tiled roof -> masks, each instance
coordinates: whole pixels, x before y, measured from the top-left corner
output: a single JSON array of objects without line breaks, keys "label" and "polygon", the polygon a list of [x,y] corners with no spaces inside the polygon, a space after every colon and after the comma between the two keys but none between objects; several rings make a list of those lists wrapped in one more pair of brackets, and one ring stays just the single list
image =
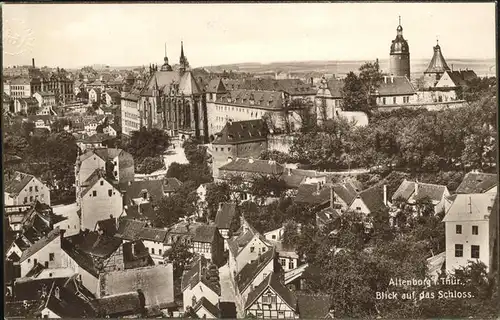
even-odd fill
[{"label": "tiled roof", "polygon": [[276,253],[274,246],[273,248],[260,255],[258,259],[246,264],[240,271],[236,276],[236,282],[238,289],[240,293],[244,291],[262,271],[271,261],[272,264],[275,257]]},{"label": "tiled roof", "polygon": [[163,229],[147,227],[144,227],[139,233],[137,237],[142,240],[147,240],[159,242],[164,242],[168,231]]},{"label": "tiled roof", "polygon": [[217,228],[222,229],[229,229],[232,221],[233,219],[236,214],[236,204],[234,203],[222,203],[221,208],[217,213],[215,221]]},{"label": "tiled roof", "polygon": [[157,202],[161,200],[164,196],[163,191],[163,180],[135,180],[137,181],[132,181],[129,185],[125,187],[125,195],[127,203],[135,199],[143,197],[143,191],[146,191],[153,202]]},{"label": "tiled roof", "polygon": [[36,242],[22,253],[20,260],[21,263],[43,248],[48,244],[53,241],[59,237],[60,237],[60,230],[58,226],[57,228],[53,230],[46,236]]},{"label": "tiled roof", "polygon": [[[220,313],[219,309],[215,306],[207,299],[203,296],[192,309],[196,312],[202,307],[204,307],[213,317],[214,318],[219,318],[219,313]],[[211,317],[206,317],[209,318],[213,318]]]},{"label": "tiled roof", "polygon": [[[57,315],[62,318],[83,318],[92,317],[96,315],[93,309],[90,304],[70,291],[66,287],[60,286],[54,282],[50,292],[47,298],[45,308],[47,308]],[[59,291],[58,296],[56,294],[57,290]]]},{"label": "tiled roof", "polygon": [[465,176],[461,183],[458,187],[455,192],[459,194],[476,193],[482,193],[491,189],[496,186],[497,186],[498,182],[498,176],[495,174],[482,173],[474,172],[468,172]]},{"label": "tiled roof", "polygon": [[260,119],[255,120],[237,121],[231,121],[227,122],[223,129],[217,135],[215,139],[211,144],[217,145],[236,144],[252,142],[257,141],[267,141],[268,128],[264,120]]},{"label": "tiled roof", "polygon": [[227,91],[226,87],[225,87],[223,82],[221,78],[217,78],[217,79],[211,79],[207,86],[206,92],[211,93],[223,93]]},{"label": "tiled roof", "polygon": [[9,180],[8,175],[4,175],[4,192],[12,195],[16,195],[20,193],[22,190],[34,177],[34,176],[16,171],[13,176],[11,176]]},{"label": "tiled roof", "polygon": [[281,177],[285,184],[288,188],[293,188],[297,189],[303,183],[306,178],[305,176],[294,174],[283,174]]},{"label": "tiled roof", "polygon": [[146,222],[127,219],[120,219],[119,221],[118,230],[115,236],[123,239],[130,240],[135,240],[140,239],[139,236],[142,231],[146,225]]},{"label": "tiled roof", "polygon": [[174,305],[174,292],[173,269],[172,264],[165,264],[154,266],[117,271],[101,274],[99,281],[99,285],[101,292],[101,297],[140,290],[143,292],[145,299],[145,305],[148,307],[158,307],[161,309]]},{"label": "tiled roof", "polygon": [[284,168],[282,165],[270,160],[263,160],[240,158],[236,158],[235,160],[228,163],[219,168],[220,171],[233,171],[251,173],[258,173],[265,174],[280,175],[284,173]]},{"label": "tiled roof", "polygon": [[314,294],[296,293],[297,301],[297,305],[300,318],[307,319],[321,319],[325,318],[328,314],[331,308],[331,299],[329,295],[318,294]]},{"label": "tiled roof", "polygon": [[316,94],[315,88],[311,85],[299,79],[247,79],[242,82],[241,89],[260,90],[284,92],[288,93],[292,95],[311,95]]},{"label": "tiled roof", "polygon": [[115,185],[112,183],[107,179],[105,171],[101,169],[96,169],[86,180],[82,185],[81,197],[83,197],[88,193],[86,192],[90,191],[95,184],[102,179],[108,182],[112,187],[116,189]]},{"label": "tiled roof", "polygon": [[212,243],[217,235],[218,231],[217,227],[213,225],[202,225],[197,228],[196,229],[194,233],[193,242]]},{"label": "tiled roof", "polygon": [[458,194],[455,200],[452,204],[442,222],[469,221],[487,221],[489,216],[493,211],[496,194],[492,193],[482,193],[478,194]]},{"label": "tiled roof", "polygon": [[[418,194],[414,195],[415,200],[419,200],[427,197],[433,201],[441,201],[446,190],[447,190],[446,186],[442,185],[430,184],[418,182]],[[394,200],[401,198],[407,200],[414,194],[416,186],[416,182],[410,181],[405,179],[395,192],[392,198]]]},{"label": "tiled roof", "polygon": [[404,76],[389,76],[384,78],[377,90],[376,96],[384,96],[405,95],[411,95],[416,93],[415,89],[409,80]]},{"label": "tiled roof", "polygon": [[63,238],[61,247],[63,251],[67,253],[79,266],[88,272],[92,275],[97,278],[99,274],[99,272],[96,267],[94,263],[94,259],[90,255],[79,249],[75,245],[65,238]]},{"label": "tiled roof", "polygon": [[228,94],[217,96],[217,103],[234,105],[235,106],[239,106],[250,107],[268,110],[281,110],[284,106],[284,101],[280,92],[272,91],[265,91],[249,90],[239,89],[228,92]]},{"label": "tiled roof", "polygon": [[108,316],[112,317],[116,315],[129,314],[140,314],[143,307],[140,300],[139,295],[137,291],[132,291],[134,292],[129,292],[106,296],[100,298],[96,300],[100,316]]},{"label": "tiled roof", "polygon": [[280,282],[278,274],[273,272],[266,277],[253,291],[248,294],[247,300],[245,304],[245,309],[249,308],[264,292],[268,287],[275,291],[288,305],[293,311],[297,311],[297,299],[293,293]]},{"label": "tiled roof", "polygon": [[87,253],[97,257],[106,258],[108,257],[118,250],[122,243],[121,239],[113,237],[103,234],[102,235],[97,232],[83,232],[66,238],[70,241],[79,249]]},{"label": "tiled roof", "polygon": [[324,187],[323,188],[319,187],[319,183],[314,183],[310,184],[302,184],[298,187],[298,191],[295,197],[294,202],[298,203],[313,204],[318,205],[326,202],[330,200],[330,188]]},{"label": "tiled roof", "polygon": [[363,200],[363,202],[366,206],[372,213],[379,210],[384,208],[385,206],[384,202],[383,201],[383,185],[375,185],[371,187],[367,189],[366,189],[359,193],[359,197]]},{"label": "tiled roof", "polygon": [[318,96],[330,96],[333,98],[339,99],[342,98],[342,94],[341,90],[342,90],[344,84],[342,80],[337,79],[333,78],[334,79],[329,79],[328,81],[324,80],[322,80],[322,85],[318,91]]}]

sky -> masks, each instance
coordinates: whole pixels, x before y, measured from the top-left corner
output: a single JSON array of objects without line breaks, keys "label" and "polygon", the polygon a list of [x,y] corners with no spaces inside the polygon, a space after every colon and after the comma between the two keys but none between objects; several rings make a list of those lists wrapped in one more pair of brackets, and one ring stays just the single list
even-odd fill
[{"label": "sky", "polygon": [[388,59],[391,40],[395,39],[398,16],[402,16],[403,36],[408,40],[412,59],[431,59],[437,38],[446,59],[495,59],[495,3],[308,3],[224,4],[60,4],[3,4],[4,66],[30,64],[33,57],[37,66],[74,68],[95,64],[106,64],[112,66],[136,66],[163,63],[165,42],[170,65],[179,61],[181,39],[184,43],[184,51],[192,67],[249,62],[259,63],[324,60],[361,60]]}]

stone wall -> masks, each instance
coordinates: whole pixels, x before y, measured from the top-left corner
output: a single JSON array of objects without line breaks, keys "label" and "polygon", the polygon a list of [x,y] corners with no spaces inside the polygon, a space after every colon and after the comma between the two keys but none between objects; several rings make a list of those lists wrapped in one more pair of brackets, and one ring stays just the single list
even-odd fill
[{"label": "stone wall", "polygon": [[296,137],[284,134],[279,134],[275,135],[269,135],[268,138],[268,150],[276,150],[281,152],[288,153],[290,152],[290,148],[296,138]]},{"label": "stone wall", "polygon": [[468,106],[467,102],[462,100],[457,100],[459,101],[437,102],[419,103],[404,105],[405,106],[399,105],[390,105],[382,107],[377,108],[378,111],[387,112],[398,109],[404,108],[415,109],[419,109],[424,108],[430,111],[437,111],[449,109],[453,109]]}]

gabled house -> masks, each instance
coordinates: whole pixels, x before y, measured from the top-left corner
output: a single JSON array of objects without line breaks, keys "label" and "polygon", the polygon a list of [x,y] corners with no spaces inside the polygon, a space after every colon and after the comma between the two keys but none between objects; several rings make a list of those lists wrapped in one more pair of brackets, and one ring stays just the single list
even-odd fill
[{"label": "gabled house", "polygon": [[4,205],[18,205],[31,204],[37,201],[50,205],[50,190],[48,186],[44,184],[41,180],[32,175],[17,171],[12,174],[10,173],[4,174]]},{"label": "gabled house", "polygon": [[204,297],[203,296],[193,308],[192,306],[192,311],[198,318],[203,319],[217,319],[221,318],[221,312],[219,308],[218,307],[219,304],[215,305],[210,302],[209,300]]},{"label": "gabled house", "polygon": [[89,99],[89,103],[98,103],[98,105],[101,101],[101,88],[95,87],[93,88],[92,88],[88,91]]},{"label": "gabled house", "polygon": [[80,206],[81,228],[83,229],[94,230],[95,226],[98,221],[104,220],[110,217],[119,217],[123,211],[123,199],[120,191],[106,176],[106,174],[103,170],[97,169],[81,184],[81,190],[79,194],[77,194],[77,201]]},{"label": "gabled house", "polygon": [[141,231],[138,233],[137,238],[142,240],[149,253],[155,264],[163,264],[164,262],[165,246],[165,241],[168,231],[163,229],[147,227],[143,227]]},{"label": "gabled house", "polygon": [[39,263],[46,267],[63,267],[63,253],[61,249],[61,232],[59,228],[56,228],[22,252],[19,262],[21,270],[21,277],[26,276],[31,269]]},{"label": "gabled house", "polygon": [[380,185],[375,185],[358,193],[356,197],[349,206],[349,210],[360,212],[366,215],[369,215],[378,211],[387,208],[387,193],[386,186]]},{"label": "gabled house", "polygon": [[112,175],[112,179],[122,184],[130,182],[134,180],[135,173],[134,164],[134,160],[131,154],[121,149],[113,148],[104,148],[98,149],[88,150],[77,158],[75,169],[75,180],[77,191],[81,187],[81,183],[85,181],[94,173],[96,169],[101,169],[113,174]]},{"label": "gabled house", "polygon": [[119,91],[115,89],[107,89],[105,93],[105,100],[107,105],[119,105],[120,103],[121,95]]},{"label": "gabled house", "polygon": [[38,102],[35,98],[31,97],[14,97],[14,112],[16,113],[23,112],[23,113],[27,114],[29,110],[37,110],[38,108]]},{"label": "gabled house", "polygon": [[392,202],[401,201],[413,206],[420,201],[427,199],[431,201],[434,208],[435,214],[445,210],[446,198],[450,196],[450,194],[446,186],[440,185],[409,181],[405,179],[398,188],[392,197]]},{"label": "gabled house", "polygon": [[227,240],[229,249],[229,255],[228,264],[229,268],[233,274],[237,273],[247,264],[258,259],[259,255],[265,253],[273,248],[260,233],[247,223],[244,220],[240,228],[236,233],[236,236]]},{"label": "gabled house", "polygon": [[220,233],[215,225],[200,225],[194,230],[194,234],[192,240],[193,251],[195,254],[199,254],[210,260],[217,265],[220,266],[224,258],[223,256],[224,252],[224,240]]},{"label": "gabled house", "polygon": [[247,317],[251,315],[257,318],[273,319],[277,318],[292,319],[297,319],[299,316],[297,305],[297,299],[293,293],[280,282],[278,274],[274,273],[270,274],[253,290],[249,294],[245,304],[245,313]]},{"label": "gabled house", "polygon": [[91,304],[80,297],[75,292],[71,292],[68,288],[61,286],[54,282],[43,302],[42,306],[37,313],[42,318],[80,318],[95,317],[96,314],[95,310]]},{"label": "gabled house", "polygon": [[121,134],[121,129],[119,125],[114,123],[103,128],[103,133],[107,134],[112,137],[116,137]]},{"label": "gabled house", "polygon": [[111,141],[113,137],[107,134],[103,133],[96,133],[89,135],[83,134],[85,135],[79,135],[76,140],[77,144],[77,145],[82,153],[83,153],[90,149],[96,149],[105,148],[106,144]]},{"label": "gabled house", "polygon": [[496,194],[488,193],[481,193],[477,194],[458,194],[443,220],[445,224],[446,254],[446,271],[451,272],[458,268],[467,266],[469,260],[483,262],[489,271],[493,264],[493,245],[498,232],[496,228],[497,219],[498,197]]},{"label": "gabled house", "polygon": [[39,106],[39,108],[41,108],[45,106],[52,106],[56,105],[56,98],[54,93],[52,92],[42,92],[41,91],[34,93],[33,96],[37,101]]},{"label": "gabled house", "polygon": [[232,224],[237,215],[237,208],[236,203],[231,203],[227,202],[225,203],[221,203],[217,212],[215,220],[215,224],[221,235],[224,239],[224,245],[225,251],[227,248],[227,239],[229,239],[231,235],[230,229]]},{"label": "gabled house", "polygon": [[466,174],[462,181],[454,193],[461,194],[484,193],[496,193],[497,191],[498,178],[497,174],[493,174],[477,172],[472,171]]},{"label": "gabled house", "polygon": [[257,259],[247,264],[236,274],[234,278],[237,298],[243,306],[247,300],[248,295],[260,284],[265,280],[268,275],[276,271],[275,268],[276,253],[273,247],[271,249],[258,256]]},{"label": "gabled house", "polygon": [[124,270],[110,272],[101,274],[99,278],[99,290],[97,296],[99,299],[107,296],[139,291],[143,297],[146,312],[158,310],[162,313],[166,313],[170,309],[176,309],[177,305],[174,301],[174,290],[173,269],[172,264],[166,264],[153,266]]},{"label": "gabled house", "polygon": [[184,272],[181,282],[181,289],[183,296],[183,302],[184,310],[186,311],[188,307],[196,307],[199,301],[203,298],[213,305],[217,305],[220,299],[221,292],[221,288],[219,280],[219,271],[217,266],[211,263],[202,256],[198,256],[196,260],[193,263],[190,269]]}]

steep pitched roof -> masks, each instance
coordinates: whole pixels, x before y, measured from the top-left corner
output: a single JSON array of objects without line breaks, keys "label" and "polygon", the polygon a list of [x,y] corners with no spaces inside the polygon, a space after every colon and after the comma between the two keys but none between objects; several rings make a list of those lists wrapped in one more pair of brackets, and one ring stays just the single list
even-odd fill
[{"label": "steep pitched roof", "polygon": [[143,221],[139,221],[127,219],[120,219],[118,229],[116,235],[115,233],[115,237],[128,240],[136,240],[141,238],[139,236],[147,223]]},{"label": "steep pitched roof", "polygon": [[57,228],[53,230],[46,236],[36,242],[22,253],[20,260],[21,263],[43,248],[50,243],[56,239],[61,235],[59,227],[57,227]]},{"label": "steep pitched roof", "polygon": [[312,85],[303,81],[299,79],[245,79],[241,85],[241,89],[258,90],[265,90],[270,91],[285,92],[292,95],[309,95],[316,94],[316,91]]},{"label": "steep pitched roof", "polygon": [[141,198],[143,197],[143,191],[147,191],[152,200],[156,202],[161,200],[163,197],[163,180],[137,180],[132,182],[125,187],[125,194],[127,202],[131,201],[132,199]]},{"label": "steep pitched roof", "polygon": [[241,158],[237,158],[237,159],[226,164],[219,168],[220,171],[232,171],[252,173],[258,173],[267,174],[280,175],[284,172],[284,168],[282,165],[270,160],[260,160]]},{"label": "steep pitched roof", "polygon": [[416,94],[416,90],[406,76],[391,76],[389,77],[385,77],[383,81],[380,84],[375,95],[380,96],[408,95]]},{"label": "steep pitched roof", "polygon": [[496,194],[490,193],[482,193],[478,194],[458,194],[455,200],[452,204],[442,222],[469,221],[482,221],[487,220],[492,211]]},{"label": "steep pitched roof", "polygon": [[288,305],[292,310],[297,311],[297,300],[294,294],[279,281],[279,277],[277,273],[273,272],[266,277],[253,291],[248,294],[247,300],[245,304],[245,309],[249,308],[265,291],[268,288],[270,288],[278,294]]},{"label": "steep pitched roof", "polygon": [[319,294],[314,294],[296,293],[297,301],[297,305],[300,318],[307,319],[318,319],[325,318],[328,314],[331,308],[331,299],[329,295]]},{"label": "steep pitched roof", "polygon": [[270,262],[272,263],[275,257],[276,253],[275,249],[273,246],[272,249],[265,252],[264,254],[260,255],[258,259],[246,264],[240,271],[236,276],[236,283],[238,287],[238,292],[243,292],[262,271]]},{"label": "steep pitched roof", "polygon": [[141,231],[139,233],[137,237],[140,239],[145,240],[160,242],[164,242],[168,232],[167,230],[157,228],[143,227]]},{"label": "steep pitched roof", "polygon": [[207,86],[206,92],[211,93],[223,93],[227,91],[221,78],[217,78],[217,79],[211,79]]},{"label": "steep pitched roof", "polygon": [[450,69],[447,64],[442,54],[440,46],[438,44],[432,49],[434,49],[434,53],[432,58],[427,68],[424,73],[442,73],[445,71],[450,71]]},{"label": "steep pitched roof", "polygon": [[106,181],[117,191],[119,191],[114,184],[107,179],[105,171],[101,169],[96,169],[87,179],[82,185],[82,189],[81,194],[82,197],[86,195],[88,191],[90,191],[95,184],[102,179]]},{"label": "steep pitched roof", "polygon": [[12,195],[16,195],[19,194],[30,181],[35,178],[35,177],[29,174],[24,173],[17,171],[16,171],[13,176],[10,177],[10,180],[5,174],[4,177],[5,177],[4,192],[8,193]]},{"label": "steep pitched roof", "polygon": [[105,234],[100,234],[97,232],[83,232],[66,238],[70,241],[79,249],[93,256],[104,258],[108,257],[116,251],[122,244],[122,240]]},{"label": "steep pitched roof", "polygon": [[158,307],[161,309],[174,306],[174,294],[173,271],[172,263],[154,266],[117,271],[101,274],[99,281],[99,285],[101,292],[101,296],[112,295],[140,290],[144,293],[145,301],[145,305],[151,307]]},{"label": "steep pitched roof", "polygon": [[236,105],[255,108],[267,110],[279,110],[283,109],[284,105],[284,101],[281,93],[276,91],[267,91],[238,89],[230,91],[228,94],[218,96],[216,101],[221,104],[228,103],[232,105]]},{"label": "steep pitched roof", "polygon": [[117,226],[116,219],[114,218],[108,218],[110,219],[101,220],[96,223],[96,229],[102,230],[105,234],[109,235],[113,235],[115,234],[117,230]]},{"label": "steep pitched roof", "polygon": [[123,243],[123,252],[124,268],[129,269],[149,266],[154,264],[149,254],[148,249],[141,240],[134,241]]},{"label": "steep pitched roof", "polygon": [[220,296],[221,290],[220,283],[214,283],[213,281],[209,281],[207,277],[209,276],[209,263],[207,259],[200,255],[193,263],[190,269],[184,272],[181,281],[181,291],[184,292],[188,287],[193,288],[200,282],[204,284],[215,293]]},{"label": "steep pitched roof", "polygon": [[497,186],[498,182],[498,177],[496,174],[492,174],[475,172],[468,172],[465,176],[461,183],[458,187],[455,192],[459,194],[478,193],[482,193],[491,189],[496,186]]},{"label": "steep pitched roof", "polygon": [[62,318],[84,318],[96,316],[95,312],[90,304],[66,288],[58,285],[54,282],[47,298],[46,303],[44,307],[47,308]]},{"label": "steep pitched roof", "polygon": [[261,119],[253,119],[255,120],[237,121],[231,121],[227,122],[223,129],[217,135],[215,139],[211,144],[217,145],[236,144],[267,140],[268,129],[265,121]]},{"label": "steep pitched roof", "polygon": [[[219,313],[220,313],[219,309],[215,306],[207,299],[203,296],[192,309],[196,312],[202,307],[203,307],[215,318],[219,318]],[[210,318],[212,317],[207,317]]]},{"label": "steep pitched roof", "polygon": [[[228,239],[228,245],[229,249],[235,257],[238,255],[239,251],[243,248],[256,236],[260,237],[263,242],[267,243],[263,237],[252,227],[250,227],[245,231],[247,232],[240,233],[238,236]],[[241,230],[243,229],[243,225],[240,229]]]},{"label": "steep pitched roof", "polygon": [[215,223],[218,229],[229,229],[232,221],[234,217],[236,214],[236,204],[234,203],[222,203],[220,210],[218,210],[215,220]]},{"label": "steep pitched roof", "polygon": [[193,242],[212,243],[217,235],[218,231],[217,227],[213,225],[202,225],[197,228],[196,228],[194,233]]},{"label": "steep pitched roof", "polygon": [[385,205],[383,201],[383,185],[375,185],[371,187],[362,191],[358,195],[363,201],[367,208],[372,212],[382,209],[386,206]]},{"label": "steep pitched roof", "polygon": [[61,247],[64,252],[68,254],[68,256],[72,258],[79,266],[88,272],[92,275],[97,278],[99,276],[99,272],[94,264],[94,260],[91,255],[78,248],[70,241],[66,238],[62,239]]},{"label": "steep pitched roof", "polygon": [[174,192],[178,190],[183,184],[181,181],[174,177],[172,178],[168,177],[170,178],[167,178],[163,179],[163,191],[166,192]]}]

